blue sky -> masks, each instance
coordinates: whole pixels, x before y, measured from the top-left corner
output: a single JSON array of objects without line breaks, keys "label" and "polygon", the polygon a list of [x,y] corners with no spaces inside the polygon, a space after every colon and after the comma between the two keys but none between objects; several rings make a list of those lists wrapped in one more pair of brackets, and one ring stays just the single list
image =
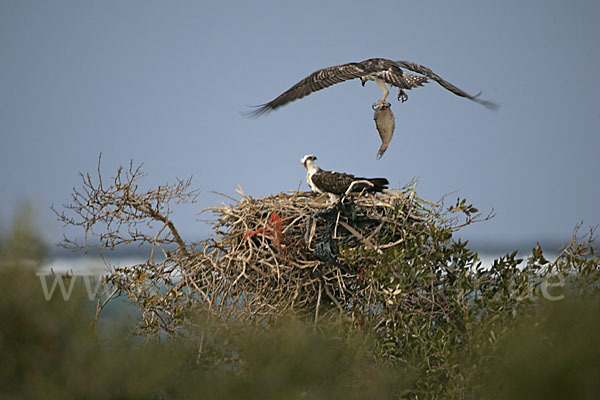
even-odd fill
[{"label": "blue sky", "polygon": [[[112,175],[119,164],[143,162],[148,175],[142,183],[150,187],[192,176],[194,186],[202,191],[198,204],[177,210],[173,219],[189,239],[206,236],[210,227],[196,220],[194,212],[223,200],[210,190],[233,195],[238,184],[255,197],[300,188],[308,190],[300,157],[309,152],[318,156],[321,168],[388,178],[394,187],[419,178],[418,195],[433,201],[454,190],[484,211],[495,209],[495,219],[466,229],[461,235],[469,240],[500,243],[537,240],[568,240],[575,224],[599,225],[600,82],[594,77],[600,69],[598,46],[600,3],[589,1],[466,1],[308,2],[257,1],[253,2],[165,1],[31,1],[0,1],[0,222],[6,225],[21,202],[29,199],[39,211],[41,227],[51,242],[63,232],[48,207],[68,202],[72,188],[79,185],[78,171],[94,171],[101,151],[105,175]],[[497,113],[454,95],[434,83],[409,92],[409,101],[401,105],[392,94],[396,125],[395,137],[382,160],[375,159],[379,143],[370,106],[381,94],[372,81],[363,88],[358,80],[339,84],[255,120],[242,117],[248,106],[267,102],[313,71],[324,67],[373,57],[412,61],[423,64],[461,88],[501,104]]]}]

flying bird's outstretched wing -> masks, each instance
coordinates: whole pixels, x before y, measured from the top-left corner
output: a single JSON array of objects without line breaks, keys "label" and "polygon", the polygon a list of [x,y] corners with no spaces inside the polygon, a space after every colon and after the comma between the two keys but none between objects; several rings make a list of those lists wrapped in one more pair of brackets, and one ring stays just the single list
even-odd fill
[{"label": "flying bird's outstretched wing", "polygon": [[498,105],[491,101],[479,99],[478,97],[481,93],[475,95],[471,95],[462,90],[445,80],[430,69],[421,65],[415,63],[404,61],[395,61],[394,63],[398,66],[423,75],[439,83],[442,87],[459,96],[467,98],[480,104],[490,109],[497,109]]},{"label": "flying bird's outstretched wing", "polygon": [[[398,89],[398,99],[404,102],[408,97],[403,89],[409,90],[421,86],[430,79],[434,80],[446,89],[455,94],[469,99],[492,109],[498,108],[496,104],[490,101],[479,99],[477,95],[470,95],[442,78],[430,69],[421,65],[404,61],[396,61],[380,58],[373,58],[364,61],[344,64],[326,68],[316,71],[293,86],[270,102],[258,106],[249,115],[254,117],[262,115],[274,110],[288,103],[306,96],[312,93],[344,81],[360,78],[363,85],[369,80],[374,80],[383,92],[383,97],[372,106],[390,104],[385,101],[389,93],[385,83]],[[406,72],[402,68],[421,74],[417,75]]]},{"label": "flying bird's outstretched wing", "polygon": [[365,75],[365,70],[361,63],[349,63],[326,68],[316,71],[296,84],[273,100],[267,103],[257,106],[257,109],[249,114],[252,116],[259,116],[269,112],[288,103],[306,96],[312,93],[341,82],[361,77]]}]

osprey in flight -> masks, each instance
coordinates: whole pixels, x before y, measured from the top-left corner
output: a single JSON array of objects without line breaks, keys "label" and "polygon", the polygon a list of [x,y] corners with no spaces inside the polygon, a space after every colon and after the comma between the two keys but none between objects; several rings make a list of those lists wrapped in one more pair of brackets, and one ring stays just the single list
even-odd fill
[{"label": "osprey in flight", "polygon": [[314,162],[317,158],[313,155],[305,155],[301,160],[301,162],[307,170],[307,182],[313,191],[322,194],[327,193],[332,201],[336,201],[339,197],[349,192],[360,192],[364,190],[368,192],[380,192],[384,189],[387,189],[388,180],[384,178],[366,178],[358,177],[348,174],[321,170]]},{"label": "osprey in flight", "polygon": [[[354,62],[326,68],[316,71],[296,84],[273,100],[257,107],[255,111],[250,114],[254,116],[259,116],[274,110],[288,103],[330,86],[352,79],[359,78],[363,86],[370,80],[374,81],[383,92],[383,97],[373,104],[373,108],[382,105],[389,105],[386,100],[389,93],[387,86],[398,88],[398,100],[405,101],[409,98],[404,91],[421,86],[430,79],[434,80],[446,89],[459,96],[464,97],[481,104],[488,108],[493,109],[497,108],[496,104],[490,101],[479,99],[477,95],[471,95],[467,93],[445,80],[428,68],[411,62],[401,61],[394,61],[381,58],[373,58],[360,62]],[[417,73],[421,75],[409,74],[404,69]]]}]

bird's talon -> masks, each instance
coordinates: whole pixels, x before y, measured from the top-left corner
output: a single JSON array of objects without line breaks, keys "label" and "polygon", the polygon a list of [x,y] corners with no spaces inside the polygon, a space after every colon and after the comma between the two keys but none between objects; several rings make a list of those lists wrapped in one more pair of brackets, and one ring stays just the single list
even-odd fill
[{"label": "bird's talon", "polygon": [[403,103],[408,100],[408,96],[403,90],[399,90],[398,95],[398,100],[402,102]]}]

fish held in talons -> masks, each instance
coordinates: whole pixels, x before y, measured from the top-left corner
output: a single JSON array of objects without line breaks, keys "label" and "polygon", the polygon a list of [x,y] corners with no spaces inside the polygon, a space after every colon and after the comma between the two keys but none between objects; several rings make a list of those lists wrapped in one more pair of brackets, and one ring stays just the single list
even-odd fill
[{"label": "fish held in talons", "polygon": [[377,153],[377,159],[381,159],[381,158],[387,149],[389,144],[392,139],[395,127],[395,118],[393,113],[389,104],[387,104],[376,108],[374,112],[374,118],[377,130],[381,139],[382,143]]}]

